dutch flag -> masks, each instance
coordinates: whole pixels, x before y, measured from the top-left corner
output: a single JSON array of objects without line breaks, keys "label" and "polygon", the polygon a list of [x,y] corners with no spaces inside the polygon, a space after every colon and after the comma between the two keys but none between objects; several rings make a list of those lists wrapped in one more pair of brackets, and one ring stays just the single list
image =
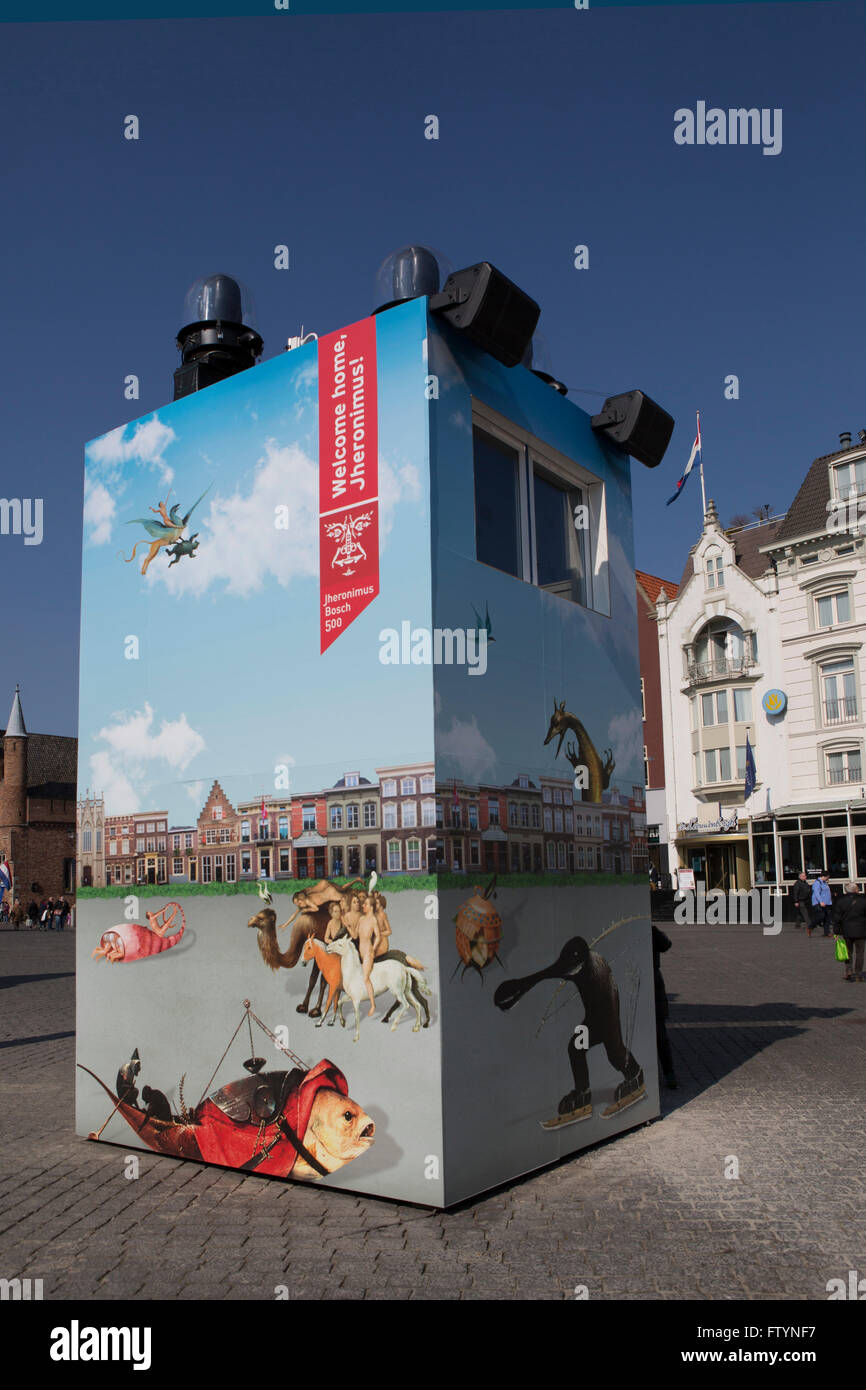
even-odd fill
[{"label": "dutch flag", "polygon": [[0,865],[0,897],[2,897],[3,893],[11,890],[12,882],[8,863],[4,861]]},{"label": "dutch flag", "polygon": [[693,467],[696,459],[701,457],[701,444],[700,419],[698,413],[697,422],[697,431],[689,459],[683,473],[676,486],[675,492],[668,500],[666,505],[669,505],[678,498]]}]

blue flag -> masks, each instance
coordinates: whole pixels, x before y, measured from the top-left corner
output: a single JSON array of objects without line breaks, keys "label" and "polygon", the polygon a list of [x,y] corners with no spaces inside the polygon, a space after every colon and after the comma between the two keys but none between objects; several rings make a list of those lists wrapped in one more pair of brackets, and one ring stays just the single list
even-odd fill
[{"label": "blue flag", "polygon": [[744,796],[746,800],[751,796],[755,789],[756,783],[756,769],[753,751],[747,733],[746,740],[745,769],[745,783]]}]

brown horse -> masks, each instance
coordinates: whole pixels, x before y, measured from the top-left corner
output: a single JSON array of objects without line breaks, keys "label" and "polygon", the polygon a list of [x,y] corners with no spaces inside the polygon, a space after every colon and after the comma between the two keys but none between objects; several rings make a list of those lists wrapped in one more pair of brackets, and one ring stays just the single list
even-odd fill
[{"label": "brown horse", "polygon": [[323,1014],[315,1026],[320,1027],[333,1006],[333,1015],[328,1024],[332,1027],[337,1017],[337,1008],[342,987],[342,958],[337,954],[329,953],[324,942],[319,940],[314,936],[309,936],[304,945],[302,954],[304,962],[313,961],[318,968],[323,978],[327,983],[329,991]]}]

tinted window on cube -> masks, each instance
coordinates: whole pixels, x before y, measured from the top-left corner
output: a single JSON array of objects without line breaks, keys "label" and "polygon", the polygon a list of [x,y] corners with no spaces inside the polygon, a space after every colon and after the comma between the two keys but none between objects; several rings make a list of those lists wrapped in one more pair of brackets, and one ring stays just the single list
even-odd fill
[{"label": "tinted window on cube", "polygon": [[575,530],[574,509],[584,501],[580,489],[565,487],[541,474],[536,469],[533,480],[534,494],[536,547],[538,584],[542,587],[556,586],[557,591],[579,603],[586,603],[582,535]]},{"label": "tinted window on cube", "polygon": [[473,428],[475,503],[476,555],[479,561],[515,576],[521,576],[521,556],[518,495],[518,451],[483,430]]}]

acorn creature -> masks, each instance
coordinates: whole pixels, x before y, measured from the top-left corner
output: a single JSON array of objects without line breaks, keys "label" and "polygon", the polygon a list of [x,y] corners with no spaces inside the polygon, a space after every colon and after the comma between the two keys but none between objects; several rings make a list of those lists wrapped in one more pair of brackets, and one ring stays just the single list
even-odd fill
[{"label": "acorn creature", "polygon": [[463,976],[470,967],[482,977],[482,972],[495,959],[501,965],[498,955],[498,948],[502,938],[502,919],[490,900],[495,894],[496,875],[495,874],[482,894],[480,886],[476,885],[472,897],[462,904],[455,917],[457,950],[463,965]]}]

